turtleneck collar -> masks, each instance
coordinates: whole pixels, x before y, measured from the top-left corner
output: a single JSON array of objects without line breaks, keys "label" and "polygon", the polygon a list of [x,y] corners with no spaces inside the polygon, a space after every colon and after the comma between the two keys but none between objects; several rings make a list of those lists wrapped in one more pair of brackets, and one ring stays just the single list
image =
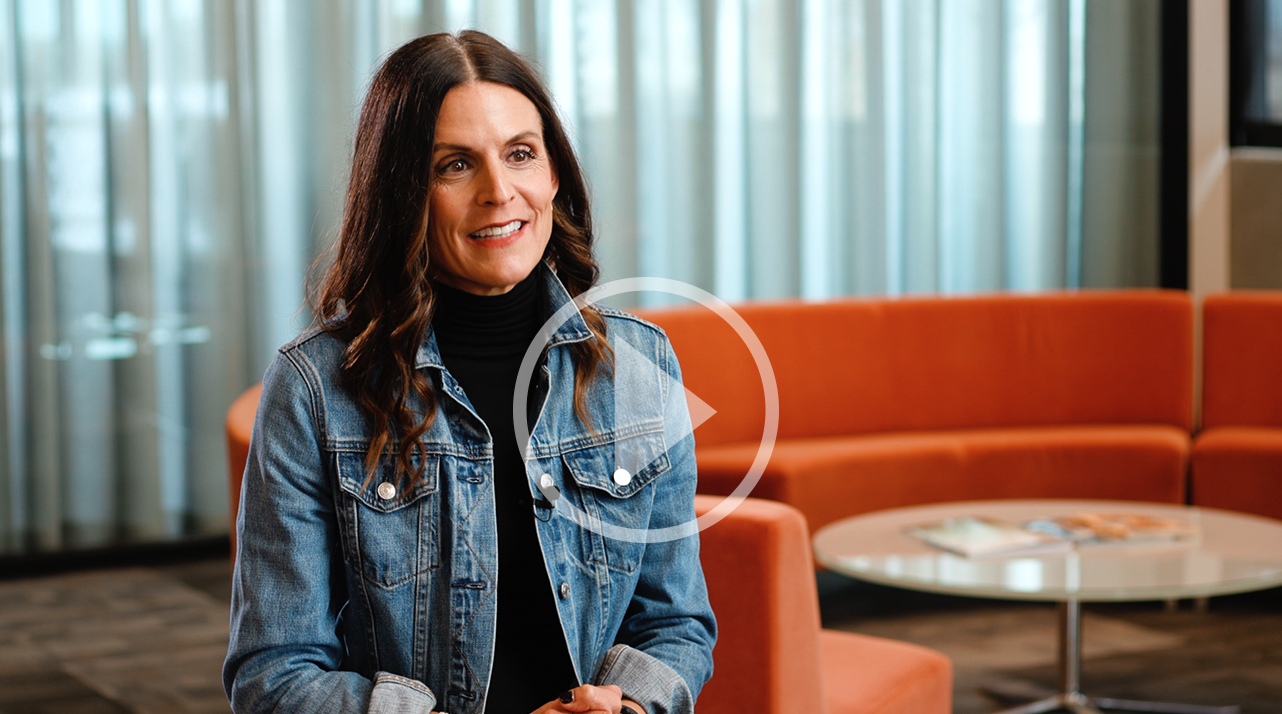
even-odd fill
[{"label": "turtleneck collar", "polygon": [[506,293],[492,296],[476,295],[436,282],[432,285],[436,296],[436,305],[432,323],[440,352],[445,355],[469,358],[496,358],[523,355],[538,331],[543,319],[540,279],[541,268],[537,267],[527,277]]}]

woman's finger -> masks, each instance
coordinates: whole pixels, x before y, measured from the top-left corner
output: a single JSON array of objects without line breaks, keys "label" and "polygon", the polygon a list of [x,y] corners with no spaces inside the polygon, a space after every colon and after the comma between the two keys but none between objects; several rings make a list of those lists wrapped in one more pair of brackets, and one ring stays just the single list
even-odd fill
[{"label": "woman's finger", "polygon": [[581,714],[601,712],[605,714],[616,714],[620,710],[622,693],[619,687],[612,685],[601,686],[587,685],[582,685],[564,693],[557,701],[560,707],[568,711]]}]

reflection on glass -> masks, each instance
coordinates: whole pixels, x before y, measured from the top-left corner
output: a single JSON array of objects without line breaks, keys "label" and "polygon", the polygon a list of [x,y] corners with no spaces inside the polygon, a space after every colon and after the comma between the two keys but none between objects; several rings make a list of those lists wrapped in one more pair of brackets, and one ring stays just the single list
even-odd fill
[{"label": "reflection on glass", "polygon": [[1043,583],[1042,561],[1032,558],[1021,558],[1006,562],[1004,572],[1004,581],[1007,588],[1016,592],[1035,592],[1041,590]]},{"label": "reflection on glass", "polygon": [[1267,14],[1267,78],[1269,115],[1272,120],[1282,122],[1282,0],[1269,0]]},{"label": "reflection on glass", "polygon": [[1234,38],[1234,43],[1242,43],[1246,65],[1234,71],[1242,74],[1245,92],[1244,101],[1245,117],[1249,122],[1282,124],[1282,0],[1246,0],[1241,7],[1241,26]]},{"label": "reflection on glass", "polygon": [[1078,592],[1081,588],[1081,562],[1079,554],[1074,551],[1066,554],[1065,561],[1065,573],[1064,588],[1066,592]]},{"label": "reflection on glass", "polygon": [[983,566],[981,562],[946,553],[939,557],[940,582],[951,585],[962,586],[981,586],[987,583],[981,570]]},{"label": "reflection on glass", "polygon": [[884,566],[885,574],[891,577],[903,577],[905,570],[903,560],[898,556],[891,556],[885,557]]},{"label": "reflection on glass", "polygon": [[1184,582],[1189,584],[1200,583],[1216,583],[1229,578],[1225,577],[1223,560],[1219,555],[1198,550],[1192,550],[1186,555],[1184,563]]},{"label": "reflection on glass", "polygon": [[934,563],[934,559],[929,557],[914,557],[906,560],[904,567],[907,576],[920,581],[927,582],[931,582],[936,579]]}]

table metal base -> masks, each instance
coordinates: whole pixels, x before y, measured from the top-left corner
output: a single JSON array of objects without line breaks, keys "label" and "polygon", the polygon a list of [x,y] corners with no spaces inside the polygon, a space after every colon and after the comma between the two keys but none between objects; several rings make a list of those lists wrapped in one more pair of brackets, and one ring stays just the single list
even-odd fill
[{"label": "table metal base", "polygon": [[1108,709],[1141,712],[1155,712],[1167,714],[1240,714],[1240,706],[1209,706],[1091,697],[1080,693],[1081,651],[1081,617],[1080,602],[1075,599],[1059,602],[1060,629],[1058,661],[1060,692],[1052,696],[998,712],[997,714],[1040,714],[1044,712],[1067,711],[1076,714],[1102,714],[1101,709]]}]

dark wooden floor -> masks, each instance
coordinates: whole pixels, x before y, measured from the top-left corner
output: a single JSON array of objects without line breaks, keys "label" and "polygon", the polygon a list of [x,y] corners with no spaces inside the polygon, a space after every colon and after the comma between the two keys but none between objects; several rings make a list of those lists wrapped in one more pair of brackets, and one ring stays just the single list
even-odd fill
[{"label": "dark wooden floor", "polygon": [[[1093,696],[1208,705],[1241,705],[1243,714],[1282,714],[1282,588],[1210,600],[1204,612],[1185,600],[1174,612],[1157,602],[1084,605],[1082,692]],[[857,583],[828,572],[819,574],[821,608],[825,626],[924,644],[949,654],[955,667],[954,714],[985,714],[1021,701],[1000,702],[980,691],[989,684],[1001,689],[1049,692],[1057,686],[1056,659],[1058,616],[1054,605],[937,596]]]},{"label": "dark wooden floor", "polygon": [[[162,567],[90,571],[48,577],[0,581],[0,714],[226,714],[229,710],[221,689],[220,670],[227,643],[227,608],[230,596],[228,561],[217,559]],[[1206,612],[1195,611],[1187,602],[1178,612],[1165,612],[1161,603],[1087,605],[1084,618],[1084,688],[1089,694],[1207,704],[1241,704],[1244,714],[1282,713],[1282,593],[1282,589],[1212,600]],[[864,585],[824,572],[819,581],[825,626],[922,643],[951,656],[956,670],[955,714],[987,714],[1002,705],[979,691],[986,684],[1049,688],[1055,685],[1055,612],[1052,606],[934,596]]]}]

